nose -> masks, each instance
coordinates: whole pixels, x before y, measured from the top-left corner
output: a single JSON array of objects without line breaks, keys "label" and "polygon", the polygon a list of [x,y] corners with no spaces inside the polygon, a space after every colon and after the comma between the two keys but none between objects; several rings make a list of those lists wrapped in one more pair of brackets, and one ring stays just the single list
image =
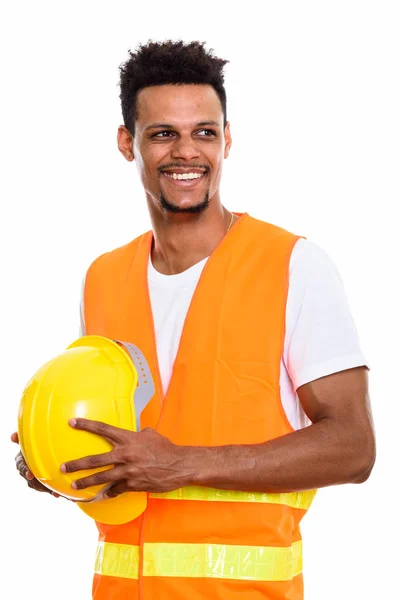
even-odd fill
[{"label": "nose", "polygon": [[172,157],[175,159],[180,159],[185,161],[189,161],[200,156],[200,152],[197,146],[196,140],[194,140],[191,136],[185,137],[183,136],[176,140],[172,150]]}]

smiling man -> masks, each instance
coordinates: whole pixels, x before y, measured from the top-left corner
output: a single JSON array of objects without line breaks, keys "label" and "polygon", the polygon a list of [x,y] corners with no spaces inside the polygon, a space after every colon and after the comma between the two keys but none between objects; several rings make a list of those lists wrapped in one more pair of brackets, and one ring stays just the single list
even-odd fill
[{"label": "smiling man", "polygon": [[[148,491],[148,505],[142,516],[122,526],[99,525],[100,539],[93,589],[94,600],[232,600],[236,599],[301,600],[303,596],[301,521],[319,487],[366,481],[375,460],[375,443],[368,396],[367,368],[339,276],[329,257],[314,244],[283,229],[240,212],[231,213],[222,205],[219,190],[223,164],[231,147],[223,73],[224,62],[198,43],[169,42],[141,45],[121,68],[121,97],[124,125],[118,129],[118,147],[123,156],[136,164],[142,183],[153,229],[128,244],[97,258],[87,272],[82,309],[83,331],[135,344],[144,352],[155,381],[156,392],[142,413],[138,434],[80,418],[71,422],[71,426],[105,436],[115,447],[109,454],[83,458],[61,466],[63,471],[76,472],[76,488],[107,484],[106,499],[127,491]],[[34,488],[36,484],[20,456],[18,467]],[[109,465],[109,470],[85,477],[85,469]],[[245,199],[234,200],[245,206]]]},{"label": "smiling man", "polygon": [[[138,111],[141,116],[136,126],[136,133],[133,152],[131,135],[125,127],[119,129],[119,147],[128,160],[133,160],[135,156],[140,156],[143,162],[138,163],[143,185],[159,213],[160,207],[168,213],[202,213],[206,208],[210,208],[210,197],[217,195],[222,171],[222,162],[228,155],[231,142],[228,124],[225,128],[218,96],[212,87],[203,85],[165,85],[145,89],[140,92],[138,99]],[[166,124],[154,121],[160,115],[166,115]],[[175,141],[178,134],[180,138],[179,146]],[[197,143],[193,144],[193,136]]]}]

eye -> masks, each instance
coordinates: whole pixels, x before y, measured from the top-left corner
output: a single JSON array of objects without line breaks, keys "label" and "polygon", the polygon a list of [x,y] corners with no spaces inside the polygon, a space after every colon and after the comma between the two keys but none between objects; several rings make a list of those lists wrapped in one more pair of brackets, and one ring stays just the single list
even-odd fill
[{"label": "eye", "polygon": [[162,134],[168,134],[168,137],[171,133],[172,135],[172,132],[165,130],[166,131],[161,131],[152,135],[151,137],[154,138],[160,138],[165,136]]},{"label": "eye", "polygon": [[200,136],[203,137],[209,137],[210,135],[212,136],[216,136],[216,132],[212,130],[208,129],[203,129],[196,133],[200,133],[204,132],[208,135],[204,136]]},{"label": "eye", "polygon": [[[153,134],[152,133],[151,138],[159,138],[157,139],[167,138],[175,134],[174,133],[174,132],[168,130],[164,130]],[[215,137],[217,135],[215,131],[210,129],[203,129],[196,132],[197,135],[200,135],[200,137],[210,137],[214,136]]]}]

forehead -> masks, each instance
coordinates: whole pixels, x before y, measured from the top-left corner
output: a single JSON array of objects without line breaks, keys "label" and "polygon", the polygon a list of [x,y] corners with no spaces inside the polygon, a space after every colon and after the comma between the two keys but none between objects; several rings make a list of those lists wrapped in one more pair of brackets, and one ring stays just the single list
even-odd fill
[{"label": "forehead", "polygon": [[173,123],[179,121],[196,122],[212,120],[223,122],[222,108],[218,95],[211,85],[164,85],[145,88],[139,92],[137,100],[137,121],[144,126],[151,122]]}]

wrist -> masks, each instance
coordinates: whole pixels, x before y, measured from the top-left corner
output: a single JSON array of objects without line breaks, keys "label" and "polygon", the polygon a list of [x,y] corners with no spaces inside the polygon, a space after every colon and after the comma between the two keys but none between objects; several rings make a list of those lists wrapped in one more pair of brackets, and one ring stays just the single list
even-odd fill
[{"label": "wrist", "polygon": [[181,460],[182,470],[182,483],[181,487],[206,485],[207,477],[207,469],[212,461],[211,452],[212,448],[192,446],[181,446],[179,449]]}]

